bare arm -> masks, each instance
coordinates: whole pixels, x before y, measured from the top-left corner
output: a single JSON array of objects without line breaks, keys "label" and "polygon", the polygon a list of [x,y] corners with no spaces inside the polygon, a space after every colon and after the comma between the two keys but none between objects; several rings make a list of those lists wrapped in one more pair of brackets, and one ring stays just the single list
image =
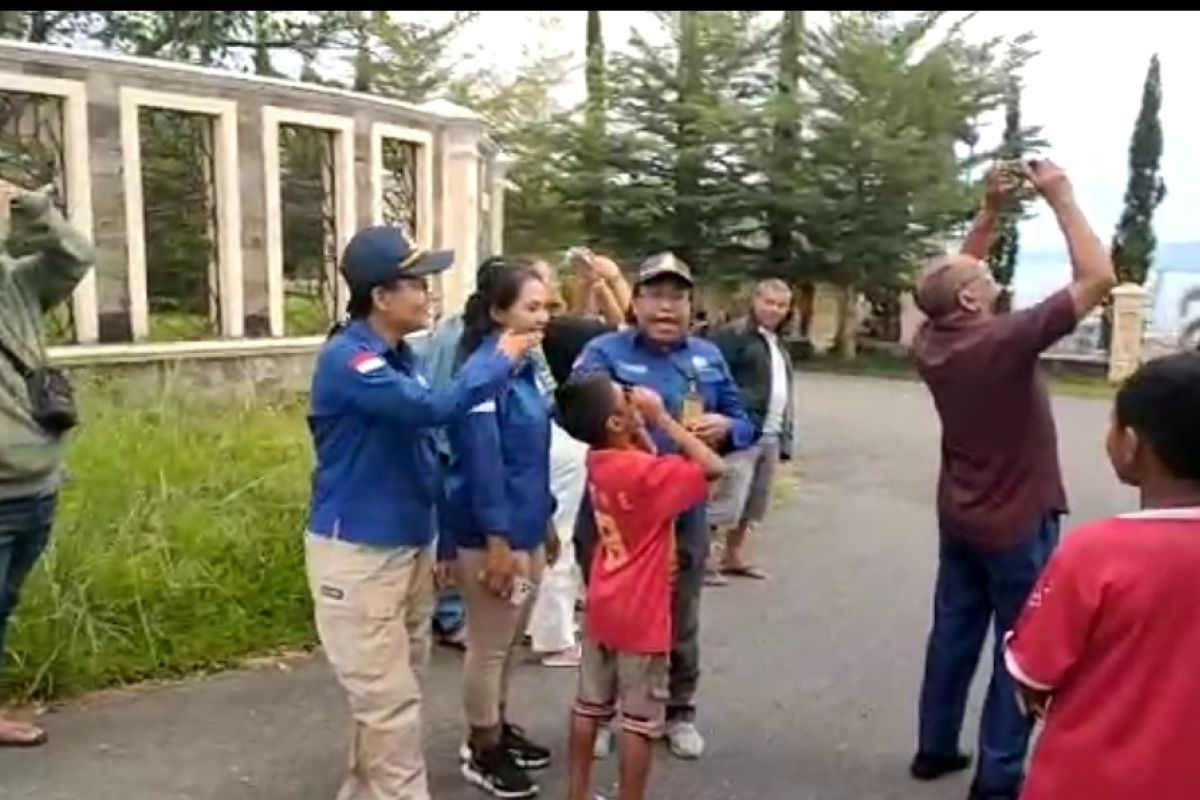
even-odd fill
[{"label": "bare arm", "polygon": [[972,224],[972,227],[963,243],[962,252],[980,260],[985,260],[992,242],[997,224],[997,213],[990,203],[985,202]]},{"label": "bare arm", "polygon": [[1116,275],[1108,250],[1096,235],[1071,195],[1051,204],[1066,241],[1072,266],[1072,281],[1069,288],[1078,318],[1082,318],[1102,303],[1116,284]]},{"label": "bare arm", "polygon": [[593,285],[592,296],[600,315],[606,323],[615,328],[619,328],[624,325],[628,306],[622,306],[611,286],[604,280]]},{"label": "bare arm", "polygon": [[688,459],[700,465],[709,481],[721,478],[726,472],[726,466],[723,459],[697,436],[691,433],[665,411],[654,415],[653,424],[658,427],[676,444]]}]

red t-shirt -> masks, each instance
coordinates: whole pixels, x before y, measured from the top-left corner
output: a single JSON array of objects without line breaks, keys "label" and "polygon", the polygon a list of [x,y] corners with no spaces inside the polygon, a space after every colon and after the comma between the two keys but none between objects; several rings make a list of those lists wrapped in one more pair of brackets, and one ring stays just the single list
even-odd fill
[{"label": "red t-shirt", "polygon": [[1040,354],[1075,328],[1077,320],[1071,293],[1065,289],[1026,309],[1002,315],[955,314],[923,325],[913,342],[912,356],[933,397],[942,425],[941,468],[938,489],[938,508],[941,533],[1001,549],[1029,536],[1038,522],[1049,513],[1068,511],[1057,454],[1057,439],[1048,394],[1038,368]]},{"label": "red t-shirt", "polygon": [[671,587],[674,550],[674,525],[679,514],[705,501],[708,487],[702,467],[678,455],[655,456],[640,450],[592,450],[588,456],[588,486],[596,519],[597,539],[587,590],[585,632],[592,641],[618,651],[657,654],[671,651]]},{"label": "red t-shirt", "polygon": [[1200,508],[1147,511],[1092,523],[1067,536],[1040,579],[1008,643],[1006,661],[1016,681],[1052,694],[1043,732],[1036,748],[1022,800],[1194,800],[1200,796]]}]

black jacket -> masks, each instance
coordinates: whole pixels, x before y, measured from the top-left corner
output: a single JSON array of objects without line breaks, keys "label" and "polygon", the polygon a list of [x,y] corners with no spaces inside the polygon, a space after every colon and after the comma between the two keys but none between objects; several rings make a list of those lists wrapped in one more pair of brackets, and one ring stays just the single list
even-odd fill
[{"label": "black jacket", "polygon": [[[742,402],[748,414],[760,430],[764,424],[771,395],[771,364],[769,346],[751,319],[746,316],[712,332],[710,338],[722,353],[740,390]],[[794,436],[793,377],[791,360],[784,347],[785,364],[788,380],[788,394],[780,440],[782,458],[787,459],[791,457]]]}]

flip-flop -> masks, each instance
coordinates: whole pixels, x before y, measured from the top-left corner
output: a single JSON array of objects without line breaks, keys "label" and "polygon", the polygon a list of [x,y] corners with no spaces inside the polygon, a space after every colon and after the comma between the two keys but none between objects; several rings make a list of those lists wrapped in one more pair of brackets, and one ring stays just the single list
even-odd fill
[{"label": "flip-flop", "polygon": [[31,736],[24,738],[0,738],[0,748],[29,748],[38,747],[46,744],[48,740],[48,736],[45,730],[30,726],[30,732]]},{"label": "flip-flop", "polygon": [[764,571],[752,565],[741,565],[739,566],[723,566],[721,569],[721,574],[732,577],[743,578],[757,580],[767,580],[768,576]]}]

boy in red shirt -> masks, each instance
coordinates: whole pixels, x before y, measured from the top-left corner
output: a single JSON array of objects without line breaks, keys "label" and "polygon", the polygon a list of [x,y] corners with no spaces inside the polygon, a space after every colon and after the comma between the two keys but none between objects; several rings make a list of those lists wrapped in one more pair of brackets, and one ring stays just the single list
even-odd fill
[{"label": "boy in red shirt", "polygon": [[[603,373],[592,373],[573,379],[559,389],[557,400],[561,424],[569,434],[593,447],[587,457],[588,485],[597,525],[599,547],[592,561],[586,600],[585,633],[579,688],[572,718],[568,767],[570,800],[589,800],[594,744],[599,724],[613,718],[619,706],[622,719],[619,772],[619,800],[641,800],[644,796],[652,757],[651,744],[664,727],[668,657],[671,647],[671,587],[674,551],[674,522],[680,513],[706,500],[709,482],[723,475],[723,459],[668,414],[659,395],[641,386],[626,392]],[[684,455],[657,455],[642,420],[670,436]]]},{"label": "boy in red shirt", "polygon": [[1200,353],[1182,353],[1145,363],[1118,393],[1106,450],[1119,479],[1140,489],[1141,511],[1083,526],[1065,539],[1043,573],[1007,643],[1006,662],[1030,714],[1045,720],[1021,800],[1194,800],[1200,796],[1200,563]]}]

